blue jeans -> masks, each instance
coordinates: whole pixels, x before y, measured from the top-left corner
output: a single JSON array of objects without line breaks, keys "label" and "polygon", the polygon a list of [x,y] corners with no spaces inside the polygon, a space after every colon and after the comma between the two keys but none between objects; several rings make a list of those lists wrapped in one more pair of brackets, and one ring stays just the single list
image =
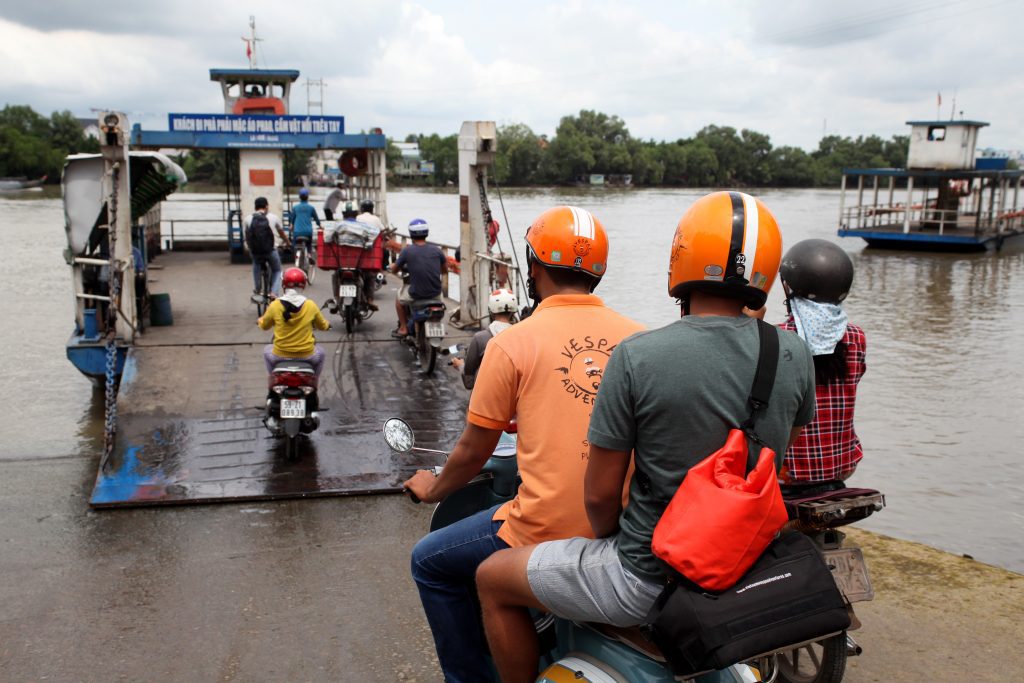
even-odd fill
[{"label": "blue jeans", "polygon": [[276,250],[265,256],[252,256],[252,267],[254,282],[254,291],[259,294],[262,288],[261,277],[261,264],[265,261],[269,264],[271,272],[271,292],[275,295],[281,295],[281,288],[282,266],[279,253]]},{"label": "blue jeans", "polygon": [[418,542],[412,553],[412,575],[419,591],[425,614],[433,634],[437,654],[447,683],[494,683],[494,672],[486,656],[487,649],[475,586],[475,573],[480,564],[496,551],[510,547],[496,535],[503,522],[491,520],[497,506],[430,533]]}]

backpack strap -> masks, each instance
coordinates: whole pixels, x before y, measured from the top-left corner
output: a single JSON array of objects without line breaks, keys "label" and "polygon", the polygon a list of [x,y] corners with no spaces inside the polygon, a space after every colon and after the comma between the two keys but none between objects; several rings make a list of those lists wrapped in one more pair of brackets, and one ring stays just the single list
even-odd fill
[{"label": "backpack strap", "polygon": [[757,417],[767,408],[774,384],[777,369],[779,352],[779,342],[778,333],[775,327],[761,320],[756,320],[759,340],[759,355],[753,383],[748,400],[750,408],[750,416],[739,426],[751,440],[762,446],[767,444],[758,436],[754,428]]}]

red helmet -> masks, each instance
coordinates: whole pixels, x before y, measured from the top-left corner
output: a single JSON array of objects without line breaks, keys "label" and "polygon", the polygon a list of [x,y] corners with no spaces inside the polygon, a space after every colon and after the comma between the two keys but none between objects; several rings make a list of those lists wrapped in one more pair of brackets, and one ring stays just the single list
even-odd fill
[{"label": "red helmet", "polygon": [[283,275],[282,280],[282,286],[286,289],[304,289],[307,284],[307,278],[305,272],[298,268],[293,267],[286,270]]}]

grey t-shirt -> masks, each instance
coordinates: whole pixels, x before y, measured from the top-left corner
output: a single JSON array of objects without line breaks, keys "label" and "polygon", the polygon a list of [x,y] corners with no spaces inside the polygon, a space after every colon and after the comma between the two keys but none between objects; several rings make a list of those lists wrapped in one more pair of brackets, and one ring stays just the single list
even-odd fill
[{"label": "grey t-shirt", "polygon": [[438,297],[442,294],[441,279],[442,269],[445,263],[445,258],[441,249],[434,245],[409,243],[400,253],[395,263],[400,269],[404,267],[410,273],[409,294],[413,299],[425,299]]},{"label": "grey t-shirt", "polygon": [[[619,553],[625,567],[644,579],[661,582],[664,577],[650,547],[653,529],[689,468],[723,446],[729,430],[738,426],[750,415],[747,403],[760,350],[755,319],[744,317],[707,317],[687,316],[665,327],[636,334],[619,344],[609,361],[591,419],[588,436],[589,442],[603,448],[634,452],[636,470],[629,485],[629,501],[620,518]],[[812,357],[805,343],[792,333],[779,330],[779,362],[769,406],[757,419],[756,432],[777,453],[777,467],[782,462],[791,429],[811,422],[815,408],[815,389]]]}]

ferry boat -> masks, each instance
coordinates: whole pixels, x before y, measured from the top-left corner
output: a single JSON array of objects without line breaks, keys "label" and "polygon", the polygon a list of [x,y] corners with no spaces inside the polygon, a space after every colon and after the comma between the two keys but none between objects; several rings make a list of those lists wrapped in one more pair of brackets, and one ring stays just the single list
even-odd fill
[{"label": "ferry boat", "polygon": [[1008,168],[1008,159],[974,159],[978,132],[989,123],[969,120],[923,120],[906,122],[912,127],[906,168],[845,168],[842,176],[838,236],[863,238],[870,247],[915,250],[965,252],[1002,249],[1007,240],[1018,240],[1024,233],[1024,194],[1021,190],[1024,170]]}]

